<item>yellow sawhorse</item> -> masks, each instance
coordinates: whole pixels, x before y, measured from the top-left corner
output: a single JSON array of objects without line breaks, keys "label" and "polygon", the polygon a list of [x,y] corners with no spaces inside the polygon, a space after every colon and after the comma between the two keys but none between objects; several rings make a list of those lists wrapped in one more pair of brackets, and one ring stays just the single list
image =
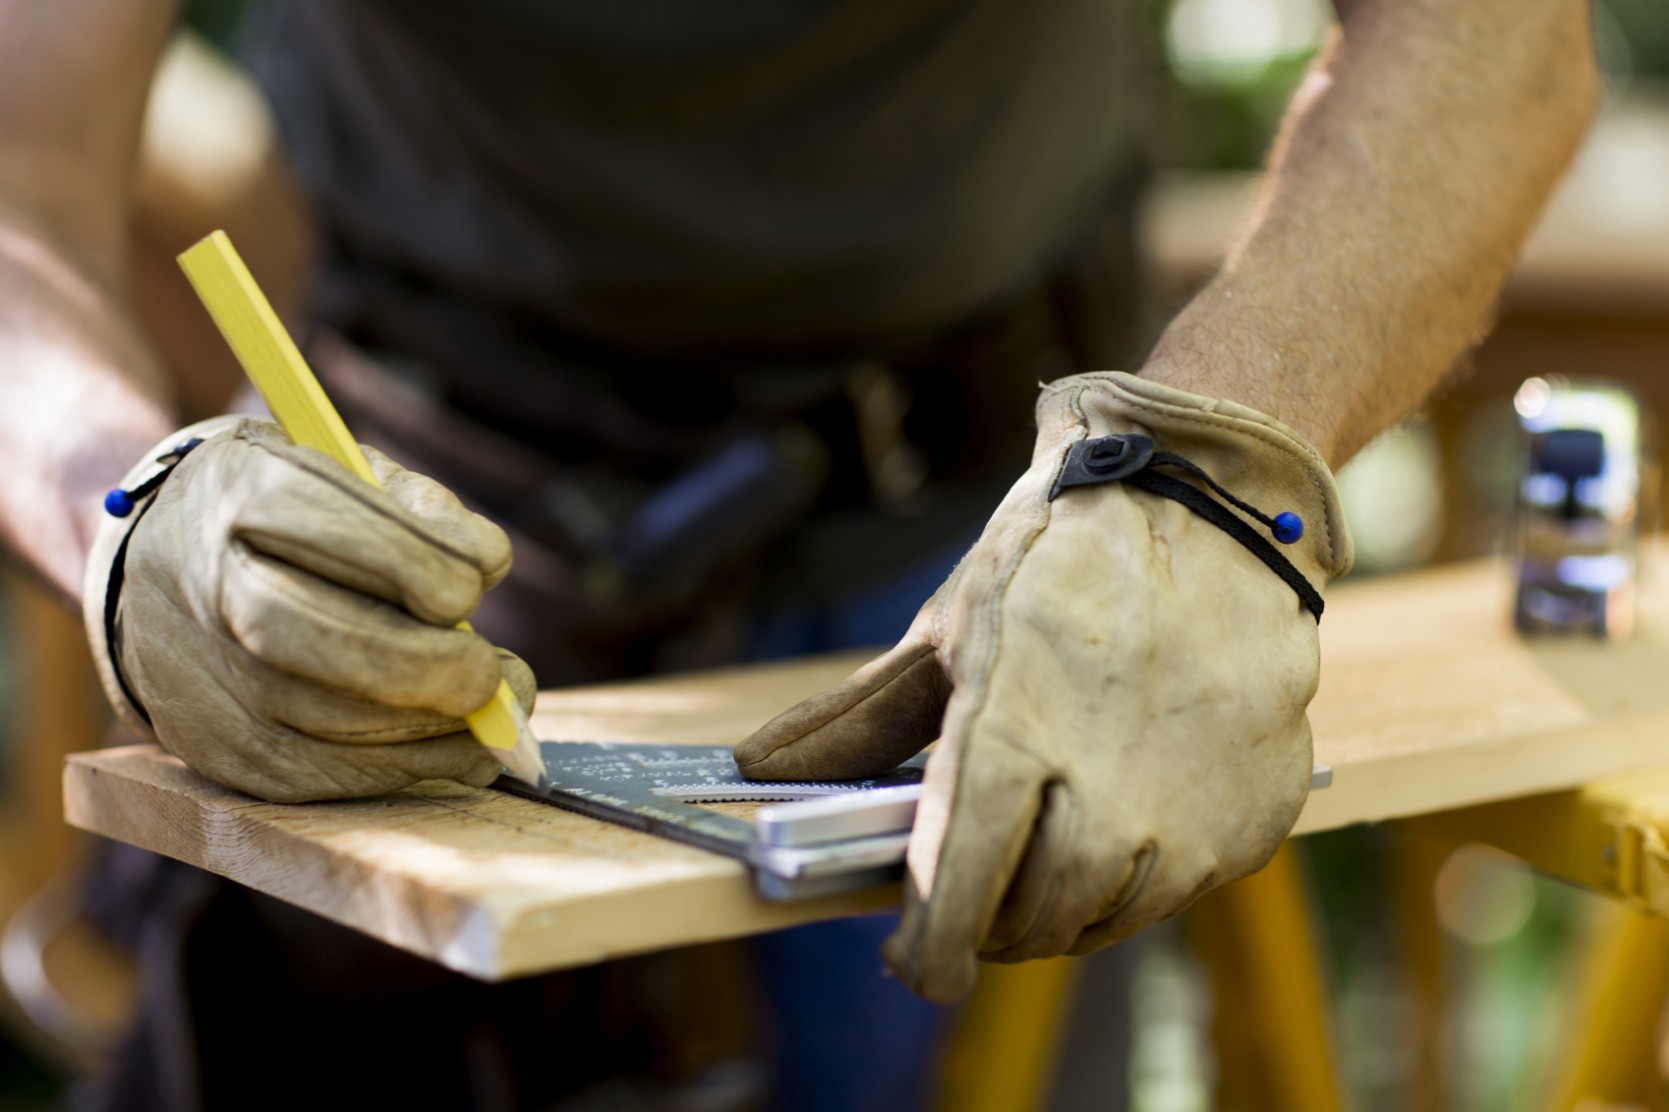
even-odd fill
[{"label": "yellow sawhorse", "polygon": [[[1334,1072],[1323,987],[1297,852],[1289,841],[1263,871],[1207,895],[1188,912],[1188,933],[1211,977],[1216,1001],[1214,1028],[1218,1067],[1217,1108],[1281,1109],[1293,1112],[1336,1112],[1342,1106]],[[966,1007],[947,1059],[939,1107],[946,1112],[1024,1112],[1042,1108],[1049,1097],[1062,1031],[1076,985],[1074,960],[1065,958],[1017,965],[986,965]]]},{"label": "yellow sawhorse", "polygon": [[1605,779],[1580,789],[1528,797],[1406,820],[1398,824],[1416,838],[1441,840],[1447,847],[1476,842],[1503,849],[1538,869],[1617,900],[1623,906],[1596,930],[1586,952],[1569,1028],[1582,1034],[1571,1046],[1548,1093],[1548,1112],[1620,1107],[1669,1110],[1669,1085],[1663,1060],[1663,1018],[1669,997],[1669,856],[1669,773],[1669,769]]}]

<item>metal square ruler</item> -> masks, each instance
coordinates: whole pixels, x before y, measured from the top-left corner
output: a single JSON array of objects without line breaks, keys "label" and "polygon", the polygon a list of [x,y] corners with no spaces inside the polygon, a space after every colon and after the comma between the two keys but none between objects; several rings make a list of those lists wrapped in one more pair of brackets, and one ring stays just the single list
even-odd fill
[{"label": "metal square ruler", "polygon": [[[737,858],[752,867],[758,894],[774,901],[805,899],[884,883],[900,876],[928,754],[920,754],[884,776],[864,780],[801,782],[755,782],[740,775],[729,746],[550,741],[540,743],[550,787],[544,792],[505,775],[494,786],[504,791]],[[751,821],[704,809],[699,803],[766,802]],[[1316,769],[1311,788],[1323,788],[1332,782],[1330,769]]]},{"label": "metal square ruler", "polygon": [[[880,884],[898,878],[915,812],[926,755],[920,755],[886,775],[866,780],[810,782],[759,782],[742,777],[727,746],[671,745],[589,742],[542,742],[541,748],[550,785],[544,792],[506,776],[494,784],[501,790],[738,858],[751,866],[759,895],[777,901],[803,899]],[[751,821],[704,809],[699,803],[768,802]]]}]

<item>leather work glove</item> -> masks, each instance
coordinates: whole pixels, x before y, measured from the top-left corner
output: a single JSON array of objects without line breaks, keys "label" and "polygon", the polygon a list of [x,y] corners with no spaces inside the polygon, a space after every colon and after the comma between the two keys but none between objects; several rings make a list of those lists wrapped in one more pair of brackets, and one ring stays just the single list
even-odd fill
[{"label": "leather work glove", "polygon": [[[500,761],[466,732],[461,717],[488,703],[502,674],[528,709],[535,693],[532,674],[520,660],[457,626],[509,569],[512,554],[505,534],[432,480],[405,470],[372,448],[365,451],[385,490],[378,491],[320,452],[296,446],[274,424],[249,418],[217,418],[170,438],[203,437],[136,513],[107,521],[90,555],[84,613],[105,687],[123,718],[208,778],[267,800],[289,802],[382,794],[424,779],[451,779],[482,787],[497,776]],[[165,445],[129,474],[123,485],[130,492],[164,467]]]},{"label": "leather work glove", "polygon": [[[1352,551],[1333,479],[1317,453],[1292,431],[1248,407],[1182,392],[1120,372],[1070,377],[1045,387],[1037,407],[1038,437],[1031,467],[1012,488],[967,556],[920,612],[902,642],[839,685],[785,712],[736,747],[737,763],[750,778],[791,780],[864,777],[889,769],[937,738],[908,851],[903,919],[885,947],[886,960],[907,984],[929,1000],[950,1001],[965,995],[976,977],[975,958],[1003,962],[1093,951],[1179,911],[1206,890],[1261,869],[1291,829],[1308,793],[1313,763],[1306,707],[1318,685],[1319,590],[1350,567]],[[1290,562],[1287,580],[1228,531],[1235,528]],[[1175,498],[1209,499],[1225,526],[1207,520]],[[1120,478],[1146,449],[1113,434],[1152,438],[1150,464]],[[1270,544],[1271,525],[1290,538],[1295,522],[1303,534],[1291,544]],[[1184,458],[1221,486],[1215,487],[1161,453]],[[1163,497],[1140,483],[1185,491]],[[1223,491],[1243,504],[1230,511]]]}]

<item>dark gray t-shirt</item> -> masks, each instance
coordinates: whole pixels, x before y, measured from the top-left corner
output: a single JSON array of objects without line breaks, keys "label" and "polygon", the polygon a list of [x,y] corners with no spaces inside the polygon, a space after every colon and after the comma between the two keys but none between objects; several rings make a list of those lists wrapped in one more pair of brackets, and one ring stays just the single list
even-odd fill
[{"label": "dark gray t-shirt", "polygon": [[647,354],[689,357],[741,348],[856,347],[946,329],[1031,287],[1090,234],[1139,150],[1148,52],[1141,0],[523,0],[281,0],[254,22],[247,54],[273,98],[299,168],[339,249],[434,291],[529,317],[578,337]]}]

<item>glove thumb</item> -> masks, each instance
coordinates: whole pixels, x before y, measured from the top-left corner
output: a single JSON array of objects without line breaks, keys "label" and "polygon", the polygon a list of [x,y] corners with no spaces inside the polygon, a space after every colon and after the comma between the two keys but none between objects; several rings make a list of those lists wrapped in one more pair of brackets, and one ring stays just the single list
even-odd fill
[{"label": "glove thumb", "polygon": [[896,647],[862,667],[836,687],[805,700],[765,725],[736,747],[735,758],[742,774],[753,779],[784,781],[866,778],[889,771],[937,738],[951,686],[931,643],[910,636]]}]

